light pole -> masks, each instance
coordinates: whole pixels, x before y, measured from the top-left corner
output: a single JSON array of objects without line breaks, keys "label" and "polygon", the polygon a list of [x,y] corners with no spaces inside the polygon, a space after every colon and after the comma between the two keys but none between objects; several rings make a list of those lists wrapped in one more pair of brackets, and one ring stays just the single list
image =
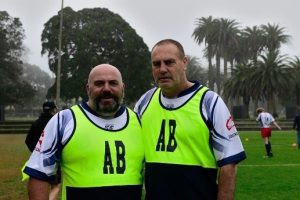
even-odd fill
[{"label": "light pole", "polygon": [[59,37],[58,40],[59,44],[58,45],[58,64],[57,68],[56,83],[56,103],[59,109],[60,107],[60,87],[61,67],[61,52],[62,34],[63,16],[63,8],[64,0],[62,0],[61,6],[60,17]]}]

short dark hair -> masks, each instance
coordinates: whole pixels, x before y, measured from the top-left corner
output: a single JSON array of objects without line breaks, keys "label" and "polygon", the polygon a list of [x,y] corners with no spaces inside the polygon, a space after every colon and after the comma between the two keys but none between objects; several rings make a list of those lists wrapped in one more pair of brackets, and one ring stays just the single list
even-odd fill
[{"label": "short dark hair", "polygon": [[43,112],[48,112],[52,109],[56,108],[56,106],[54,102],[52,101],[47,101],[43,103]]},{"label": "short dark hair", "polygon": [[258,114],[264,111],[264,108],[260,107],[256,109],[256,113]]},{"label": "short dark hair", "polygon": [[167,44],[172,44],[176,46],[178,48],[179,52],[179,57],[183,58],[185,55],[184,49],[182,45],[177,41],[173,39],[164,39],[156,43],[153,47],[151,51],[152,52],[155,47],[160,45]]}]

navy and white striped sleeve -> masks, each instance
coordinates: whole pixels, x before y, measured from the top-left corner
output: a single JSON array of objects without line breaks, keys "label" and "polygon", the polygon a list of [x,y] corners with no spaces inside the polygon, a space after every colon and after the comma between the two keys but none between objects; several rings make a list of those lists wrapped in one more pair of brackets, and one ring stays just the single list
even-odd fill
[{"label": "navy and white striped sleeve", "polygon": [[212,125],[211,134],[213,150],[219,167],[232,163],[237,163],[245,159],[246,155],[241,141],[237,130],[234,123],[233,118],[223,100],[219,95],[212,91],[208,91],[205,95],[203,100],[202,111],[204,116],[208,122],[208,123]]},{"label": "navy and white striped sleeve", "polygon": [[140,118],[141,118],[143,113],[147,106],[152,96],[157,88],[155,88],[157,87],[153,88],[144,93],[141,97],[137,102],[135,105],[134,109],[134,113],[135,111],[139,117]]},{"label": "navy and white striped sleeve", "polygon": [[60,161],[61,151],[64,143],[68,138],[73,130],[74,126],[74,122],[71,111],[67,109],[58,113],[52,117],[46,126],[35,148],[28,161],[26,166],[23,171],[25,173],[32,177],[42,180],[46,181],[50,181],[54,179],[57,170],[58,164]]}]

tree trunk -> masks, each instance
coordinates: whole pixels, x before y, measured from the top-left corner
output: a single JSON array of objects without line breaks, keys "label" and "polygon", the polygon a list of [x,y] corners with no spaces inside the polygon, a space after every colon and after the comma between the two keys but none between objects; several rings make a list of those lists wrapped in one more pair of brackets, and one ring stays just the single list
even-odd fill
[{"label": "tree trunk", "polygon": [[220,55],[217,51],[216,60],[216,79],[217,93],[220,93],[221,91],[221,78],[220,67],[220,63],[221,57],[220,59]]},{"label": "tree trunk", "polygon": [[268,99],[267,106],[267,108],[268,106],[267,111],[272,114],[277,113],[276,108],[275,100],[274,99],[274,95],[273,95]]},{"label": "tree trunk", "polygon": [[214,71],[212,63],[212,57],[210,52],[207,54],[209,54],[208,57],[209,68],[208,77],[208,83],[209,81],[208,86],[211,90],[214,90]]},{"label": "tree trunk", "polygon": [[298,84],[297,84],[295,89],[296,93],[296,105],[299,106],[300,106],[300,88]]},{"label": "tree trunk", "polygon": [[227,64],[227,60],[225,56],[224,59],[224,82],[225,82],[228,76]]},{"label": "tree trunk", "polygon": [[0,121],[5,121],[5,112],[4,105],[0,105]]}]

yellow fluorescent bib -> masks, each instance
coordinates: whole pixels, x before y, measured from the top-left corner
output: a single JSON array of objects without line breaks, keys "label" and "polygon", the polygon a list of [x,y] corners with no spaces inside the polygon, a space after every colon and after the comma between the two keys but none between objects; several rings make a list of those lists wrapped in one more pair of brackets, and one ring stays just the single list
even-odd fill
[{"label": "yellow fluorescent bib", "polygon": [[142,172],[144,156],[144,150],[142,142],[141,127],[135,113],[128,109],[124,112],[127,112],[128,123],[122,130],[112,131],[102,129],[93,124],[83,113],[78,106],[72,107],[75,117],[75,130],[62,152],[62,162],[63,180],[64,190],[66,186],[77,187],[96,187],[107,186],[130,185],[138,185],[142,184]]},{"label": "yellow fluorescent bib", "polygon": [[216,168],[216,162],[209,143],[210,133],[200,113],[200,102],[203,94],[208,88],[202,88],[198,91],[196,91],[194,95],[181,107],[174,109],[167,109],[162,106],[159,101],[160,95],[160,88],[155,92],[148,105],[142,117],[143,136],[145,145],[146,162],[155,163],[163,163],[176,164],[200,166],[207,168]]}]

